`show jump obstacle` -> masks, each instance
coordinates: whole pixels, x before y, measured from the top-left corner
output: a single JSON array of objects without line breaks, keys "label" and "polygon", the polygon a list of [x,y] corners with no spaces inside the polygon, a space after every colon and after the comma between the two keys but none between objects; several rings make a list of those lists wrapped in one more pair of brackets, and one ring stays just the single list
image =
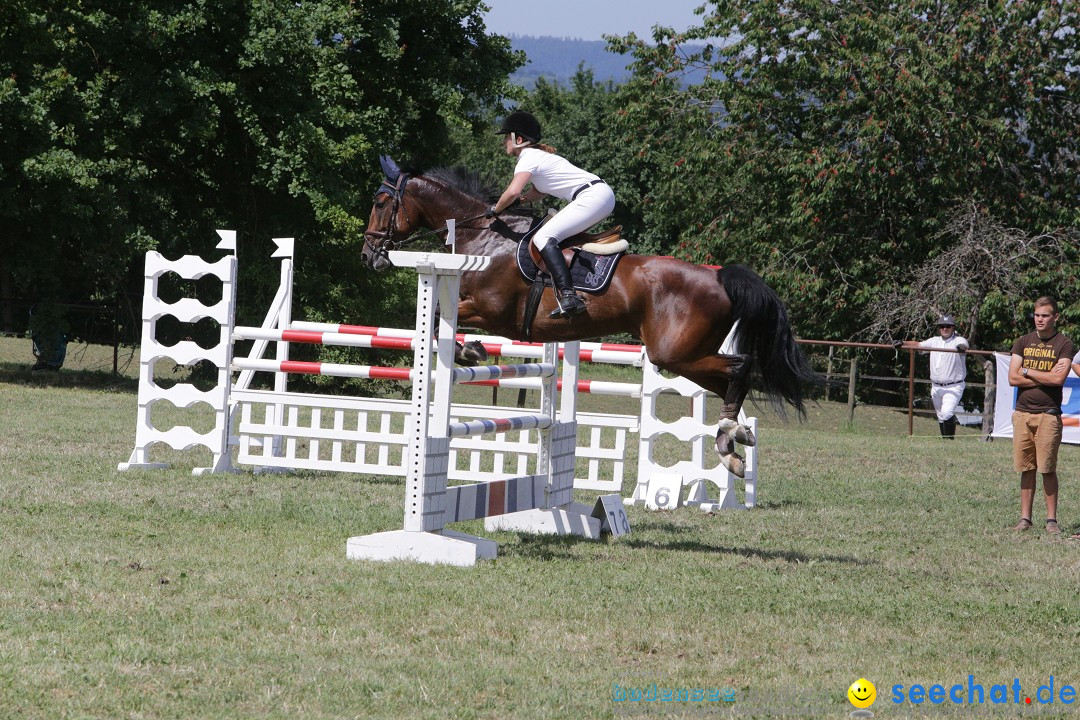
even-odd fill
[{"label": "show jump obstacle", "polygon": [[[555,410],[557,345],[545,344],[543,362],[454,369],[458,296],[461,272],[486,269],[491,258],[475,256],[397,252],[389,254],[394,265],[414,267],[418,272],[417,312],[405,501],[404,529],[348,539],[347,556],[354,559],[410,559],[467,566],[496,554],[495,542],[445,529],[449,523],[485,518],[485,529],[504,529],[600,537],[600,521],[590,516],[591,508],[572,502],[576,435],[575,421],[558,421]],[[538,429],[539,439],[536,472],[532,475],[447,487],[451,438],[476,436],[498,431]],[[506,418],[457,422],[451,420],[452,389],[456,383],[504,378],[542,377],[540,413]],[[568,343],[564,349],[560,416],[573,418],[577,377],[577,343]]]},{"label": "show jump obstacle", "polygon": [[[165,468],[167,464],[150,462],[148,452],[153,443],[163,443],[178,451],[199,446],[207,447],[214,457],[210,468],[195,468],[194,474],[226,471],[232,468],[228,445],[232,346],[237,268],[235,252],[235,231],[218,230],[221,241],[217,247],[232,253],[215,263],[209,263],[196,256],[185,256],[175,261],[166,260],[159,252],[149,251],[145,259],[143,313],[140,353],[139,398],[135,446],[128,462],[117,465],[120,472],[132,468]],[[187,297],[169,305],[159,298],[158,285],[161,276],[172,271],[185,280],[196,280],[206,275],[213,275],[222,281],[221,301],[209,307],[194,299]],[[158,319],[169,314],[181,322],[192,323],[207,317],[215,320],[220,326],[220,340],[214,348],[204,349],[192,341],[182,341],[170,347],[159,343],[156,328]],[[156,361],[165,358],[179,365],[191,365],[206,359],[217,368],[217,386],[205,393],[189,383],[179,383],[170,388],[163,388],[155,383],[153,375]],[[207,403],[215,412],[214,428],[205,433],[198,433],[190,427],[175,426],[167,430],[157,430],[151,419],[152,407],[160,401],[167,401],[178,407],[186,408],[199,403]]]},{"label": "show jump obstacle", "polygon": [[[293,239],[275,239],[281,264],[279,287],[260,328],[235,325],[235,233],[221,230],[219,248],[231,254],[213,264],[191,255],[172,262],[155,252],[147,253],[136,443],[130,459],[118,469],[164,466],[150,461],[148,449],[158,442],[176,449],[206,446],[214,457],[210,467],[194,469],[195,474],[231,470],[234,462],[266,470],[305,469],[411,477],[416,384],[419,378],[447,396],[448,480],[493,482],[544,475],[540,434],[566,432],[557,425],[575,423],[582,432],[569,438],[584,475],[573,480],[576,489],[622,492],[626,453],[632,434],[638,433],[637,481],[632,496],[623,502],[667,510],[690,504],[706,509],[753,507],[756,498],[757,448],[747,448],[744,503],[736,499],[736,479],[716,459],[712,445],[717,426],[706,424],[704,390],[685,380],[664,378],[639,345],[580,343],[581,362],[626,364],[643,367],[641,384],[581,380],[574,364],[574,379],[553,377],[545,366],[567,356],[567,348],[548,359],[548,347],[495,337],[449,333],[458,341],[481,341],[490,355],[542,362],[456,370],[448,383],[420,370],[419,354],[431,361],[431,332],[419,329],[425,312],[434,324],[433,312],[418,303],[417,328],[407,329],[292,321]],[[289,392],[287,375],[299,373],[392,379],[413,382],[414,401]],[[550,420],[507,420],[507,408],[450,403],[454,382],[540,390],[540,414]],[[292,343],[408,350],[413,352],[413,367],[385,367],[292,361],[288,356]],[[168,347],[156,342],[156,322],[165,314],[190,323],[209,316],[220,324],[220,343],[207,350],[187,341]],[[212,274],[222,281],[222,301],[208,307],[191,298],[167,305],[158,296],[158,279],[169,271],[189,280]],[[204,393],[185,383],[164,390],[153,381],[153,364],[164,357],[186,366],[205,359],[217,367],[218,385]],[[214,428],[204,434],[182,426],[157,431],[151,420],[151,408],[162,399],[182,408],[204,402],[215,410]],[[611,394],[641,399],[641,413],[636,416],[578,411],[576,393]],[[658,396],[673,392],[691,399],[691,414],[668,423],[659,419]],[[691,458],[668,466],[656,457],[659,441],[666,433],[691,446]],[[456,280],[465,269],[438,266],[442,262],[465,262],[457,255],[430,255],[417,279],[443,271]],[[274,374],[274,390],[251,388],[255,372]],[[246,357],[234,357],[234,340],[253,343]],[[562,400],[549,412],[542,406],[560,392]],[[756,418],[739,417],[758,434]],[[512,483],[515,492],[526,492],[527,483]],[[270,342],[275,344],[275,358],[265,358]],[[709,498],[710,484],[719,489],[720,498]],[[454,492],[455,503],[471,491]],[[440,282],[429,278],[435,294]],[[406,265],[411,252],[399,256]]]}]

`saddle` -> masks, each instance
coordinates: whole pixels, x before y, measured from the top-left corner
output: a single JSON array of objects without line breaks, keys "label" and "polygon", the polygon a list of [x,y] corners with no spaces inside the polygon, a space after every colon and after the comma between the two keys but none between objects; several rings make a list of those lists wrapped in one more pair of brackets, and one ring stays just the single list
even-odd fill
[{"label": "saddle", "polygon": [[[609,255],[600,255],[584,250],[579,247],[562,248],[564,257],[569,257],[569,266],[574,289],[594,294],[604,291],[610,283],[615,267],[625,252],[619,252]],[[519,242],[516,257],[519,270],[524,278],[531,283],[539,283],[545,286],[552,286],[552,280],[530,239],[526,237]]]},{"label": "saddle", "polygon": [[[616,266],[628,248],[628,242],[621,238],[622,225],[597,233],[580,233],[560,243],[564,259],[570,254],[568,264],[574,289],[587,293],[596,294],[604,291],[610,283]],[[519,242],[515,256],[519,271],[531,285],[526,301],[522,327],[525,339],[531,339],[532,323],[545,287],[553,287],[553,281],[532,241],[533,235],[551,215],[549,215],[528,230]]]},{"label": "saddle", "polygon": [[[615,267],[629,246],[627,241],[621,238],[622,225],[595,233],[579,233],[558,244],[568,262],[574,289],[595,294],[603,291],[610,282]],[[554,213],[550,213],[527,231],[519,242],[516,254],[518,268],[528,282],[545,286],[554,286],[539,252],[532,241],[533,236]]]}]

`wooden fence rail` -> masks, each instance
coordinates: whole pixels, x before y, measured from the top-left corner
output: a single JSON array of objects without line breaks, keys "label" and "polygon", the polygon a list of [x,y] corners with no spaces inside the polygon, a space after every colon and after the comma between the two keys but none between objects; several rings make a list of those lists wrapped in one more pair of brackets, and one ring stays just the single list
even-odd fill
[{"label": "wooden fence rail", "polygon": [[[909,436],[913,434],[915,384],[929,384],[930,380],[916,379],[915,374],[915,357],[917,352],[958,352],[950,349],[907,347],[899,349],[908,353],[908,377],[860,376],[858,371],[859,357],[837,358],[836,348],[897,351],[893,345],[889,344],[800,339],[799,344],[828,347],[825,376],[826,380],[825,396],[829,399],[831,388],[838,384],[833,379],[847,376],[847,402],[849,410],[849,422],[854,422],[857,383],[858,379],[880,382],[907,382],[908,389],[907,396],[908,426]],[[982,416],[982,435],[986,440],[992,431],[996,382],[996,369],[993,361],[994,351],[968,349],[964,354],[972,356],[984,356],[984,382],[967,384],[972,387],[981,387],[985,389]],[[848,363],[847,372],[837,372],[837,364]]]}]

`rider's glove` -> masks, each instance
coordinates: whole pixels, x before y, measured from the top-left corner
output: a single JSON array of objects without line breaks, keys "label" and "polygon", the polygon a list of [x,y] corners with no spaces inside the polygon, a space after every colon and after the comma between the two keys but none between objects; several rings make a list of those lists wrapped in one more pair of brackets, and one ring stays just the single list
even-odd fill
[{"label": "rider's glove", "polygon": [[496,217],[497,213],[495,209],[496,205],[492,205],[485,211],[484,216],[486,218],[491,218]]}]

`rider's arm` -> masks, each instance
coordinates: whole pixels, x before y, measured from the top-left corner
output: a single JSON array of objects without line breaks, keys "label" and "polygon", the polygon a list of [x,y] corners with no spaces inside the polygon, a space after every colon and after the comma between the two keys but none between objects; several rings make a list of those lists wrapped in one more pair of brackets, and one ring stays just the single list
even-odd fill
[{"label": "rider's arm", "polygon": [[532,174],[531,172],[520,172],[515,174],[511,182],[493,207],[496,215],[512,205],[516,201],[530,179]]},{"label": "rider's arm", "polygon": [[532,202],[538,200],[547,195],[534,187],[528,189],[521,192],[519,197],[522,203]]}]

